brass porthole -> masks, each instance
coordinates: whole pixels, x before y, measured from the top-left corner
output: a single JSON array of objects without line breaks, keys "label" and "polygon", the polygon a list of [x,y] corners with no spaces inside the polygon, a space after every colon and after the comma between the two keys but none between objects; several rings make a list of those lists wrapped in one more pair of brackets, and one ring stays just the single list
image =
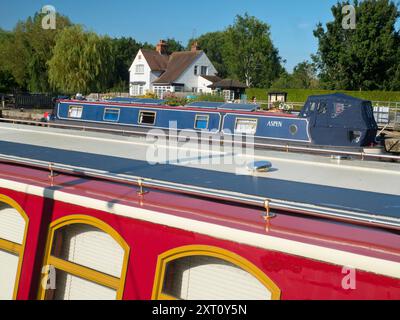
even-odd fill
[{"label": "brass porthole", "polygon": [[298,131],[298,129],[297,125],[291,125],[290,128],[290,132],[292,135],[296,135]]}]

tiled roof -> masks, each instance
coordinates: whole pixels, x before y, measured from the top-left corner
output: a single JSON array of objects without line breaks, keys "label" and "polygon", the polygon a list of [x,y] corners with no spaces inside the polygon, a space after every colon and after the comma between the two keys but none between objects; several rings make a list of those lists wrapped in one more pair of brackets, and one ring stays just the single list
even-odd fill
[{"label": "tiled roof", "polygon": [[160,54],[156,51],[152,50],[148,50],[142,49],[141,51],[143,55],[150,67],[152,71],[164,71],[166,70],[168,65],[169,57],[168,55],[162,55]]},{"label": "tiled roof", "polygon": [[168,65],[165,72],[157,79],[152,84],[170,84],[174,83],[191,64],[204,52],[202,51],[185,51],[183,52],[174,52],[169,58]]}]

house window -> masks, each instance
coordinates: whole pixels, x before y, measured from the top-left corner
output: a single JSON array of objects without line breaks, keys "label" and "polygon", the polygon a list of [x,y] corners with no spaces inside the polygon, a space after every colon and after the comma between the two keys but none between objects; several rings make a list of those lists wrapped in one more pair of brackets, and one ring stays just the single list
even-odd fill
[{"label": "house window", "polygon": [[219,248],[204,246],[188,246],[190,247],[179,248],[166,253],[160,256],[155,282],[153,289],[153,299],[161,300],[165,299],[170,300],[276,300],[280,299],[280,290],[263,272],[246,260],[237,255]]},{"label": "house window", "polygon": [[195,66],[194,69],[194,75],[198,75],[198,66]]},{"label": "house window", "polygon": [[255,135],[257,130],[257,126],[258,122],[257,119],[242,119],[238,118],[236,121],[235,129],[235,133],[242,134],[244,134]]},{"label": "house window", "polygon": [[81,106],[69,106],[68,117],[71,118],[81,119],[82,117],[83,111],[83,107]]},{"label": "house window", "polygon": [[158,86],[154,87],[154,92],[158,98],[163,99],[166,92],[170,92],[171,91],[171,87],[161,86]]},{"label": "house window", "polygon": [[141,65],[136,65],[136,69],[135,73],[138,74],[144,74],[144,65],[140,64]]},{"label": "house window", "polygon": [[[122,299],[126,271],[129,252],[129,247],[117,232],[103,222],[94,218],[85,216],[70,216],[57,221],[51,224],[48,247],[46,254],[45,265],[55,267],[56,277],[55,289],[46,289],[40,288],[39,297],[44,300],[111,300]],[[42,280],[42,284],[49,280],[47,273]]]},{"label": "house window", "polygon": [[174,89],[175,92],[183,92],[184,91],[184,87],[182,86],[175,86]]},{"label": "house window", "polygon": [[195,122],[195,129],[199,130],[203,130],[208,129],[209,121],[209,116],[207,115],[196,115]]},{"label": "house window", "polygon": [[132,95],[135,96],[142,96],[144,93],[144,86],[142,85],[137,85],[137,84],[132,86]]},{"label": "house window", "polygon": [[139,119],[138,123],[140,124],[149,125],[154,125],[156,120],[156,112],[140,111],[139,115]]},{"label": "house window", "polygon": [[208,67],[206,66],[202,66],[201,69],[201,75],[208,75]]},{"label": "house window", "polygon": [[119,121],[120,111],[120,109],[106,108],[104,112],[104,116],[103,119],[104,121],[117,122]]},{"label": "house window", "polygon": [[193,93],[197,93],[198,89],[197,87],[192,87],[192,91]]},{"label": "house window", "polygon": [[0,195],[0,300],[9,300],[16,299],[24,251],[28,218],[18,204],[8,197]]}]

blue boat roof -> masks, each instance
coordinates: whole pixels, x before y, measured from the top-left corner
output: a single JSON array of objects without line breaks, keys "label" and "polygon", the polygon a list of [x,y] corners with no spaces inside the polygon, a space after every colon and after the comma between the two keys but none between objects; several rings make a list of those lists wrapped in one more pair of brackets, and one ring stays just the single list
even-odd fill
[{"label": "blue boat roof", "polygon": [[255,104],[238,104],[234,103],[218,102],[205,102],[199,101],[197,102],[193,102],[188,104],[187,106],[191,107],[202,108],[210,109],[225,110],[239,110],[252,112],[258,110],[259,106]]},{"label": "blue boat roof", "polygon": [[159,99],[143,98],[130,98],[118,97],[116,98],[109,99],[106,101],[111,102],[123,103],[142,104],[157,105],[161,105],[165,103],[167,101]]}]

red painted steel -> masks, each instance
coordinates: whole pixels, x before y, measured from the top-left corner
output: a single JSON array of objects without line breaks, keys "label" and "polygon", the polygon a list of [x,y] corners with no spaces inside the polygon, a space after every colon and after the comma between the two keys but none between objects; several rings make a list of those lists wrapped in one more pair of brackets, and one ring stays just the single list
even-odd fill
[{"label": "red painted steel", "polygon": [[[400,280],[361,271],[357,272],[357,290],[343,290],[342,285],[342,267],[288,254],[266,250],[152,223],[140,221],[45,198],[11,190],[6,188],[0,188],[0,193],[12,198],[24,209],[30,219],[24,259],[17,299],[35,299],[37,295],[48,227],[51,222],[68,215],[86,215],[98,218],[110,225],[125,239],[131,249],[124,295],[124,299],[150,299],[154,282],[157,259],[160,254],[175,248],[190,245],[205,245],[218,247],[240,255],[254,264],[276,283],[282,292],[282,299],[400,299]],[[271,223],[270,228],[266,230],[261,210],[236,206],[226,203],[220,203],[172,194],[152,191],[143,198],[138,197],[135,189],[125,185],[61,175],[55,178],[54,185],[50,186],[48,172],[9,165],[0,164],[0,179],[5,179],[45,188],[48,195],[57,190],[109,202],[110,206],[117,203],[211,223],[260,234],[267,234],[276,237],[393,261],[400,262],[400,234],[386,231],[285,214],[281,213]]]}]

